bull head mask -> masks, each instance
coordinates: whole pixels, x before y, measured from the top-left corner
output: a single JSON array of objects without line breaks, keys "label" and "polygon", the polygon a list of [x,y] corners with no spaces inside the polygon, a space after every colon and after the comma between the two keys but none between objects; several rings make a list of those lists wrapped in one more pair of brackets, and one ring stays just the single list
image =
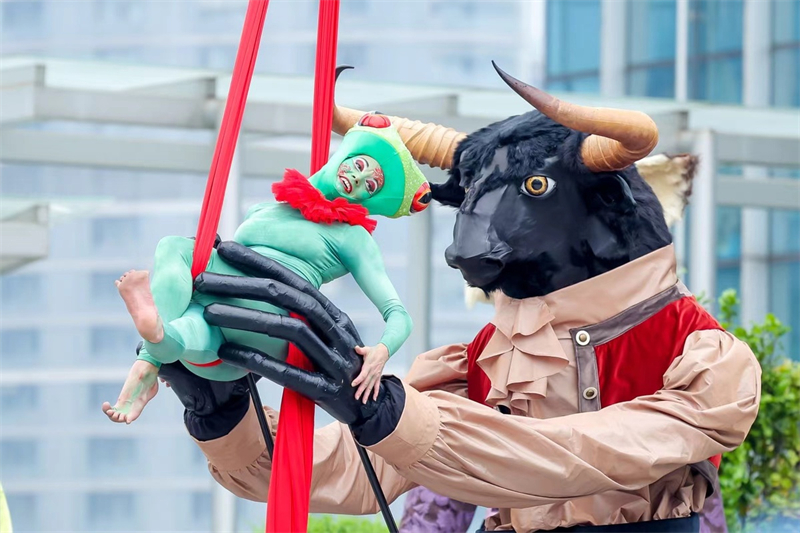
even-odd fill
[{"label": "bull head mask", "polygon": [[[503,81],[539,111],[507,119],[468,136],[453,129],[398,117],[389,117],[417,162],[451,170],[451,178],[443,185],[433,187],[434,199],[459,208],[454,229],[454,240],[445,255],[449,265],[460,270],[469,284],[488,291],[499,289],[515,298],[539,296],[603,273],[672,241],[655,197],[631,165],[648,154],[658,142],[658,131],[652,120],[640,112],[583,107],[563,102],[506,74],[495,66]],[[364,113],[336,106],[333,129],[340,134],[346,133]]]}]

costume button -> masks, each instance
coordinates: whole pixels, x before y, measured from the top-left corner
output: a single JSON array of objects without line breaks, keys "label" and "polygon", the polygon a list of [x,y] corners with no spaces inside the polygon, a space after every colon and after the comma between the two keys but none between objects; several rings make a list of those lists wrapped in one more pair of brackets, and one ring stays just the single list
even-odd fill
[{"label": "costume button", "polygon": [[583,396],[586,400],[590,400],[595,399],[598,393],[597,389],[594,387],[587,387],[583,392]]},{"label": "costume button", "polygon": [[584,330],[580,330],[576,335],[576,340],[577,344],[581,346],[585,346],[589,344],[590,340],[590,336],[589,333]]}]

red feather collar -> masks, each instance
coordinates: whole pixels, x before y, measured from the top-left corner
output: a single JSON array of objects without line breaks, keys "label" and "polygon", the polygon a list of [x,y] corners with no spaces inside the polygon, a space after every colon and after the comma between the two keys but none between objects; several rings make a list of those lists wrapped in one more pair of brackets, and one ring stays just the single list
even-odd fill
[{"label": "red feather collar", "polygon": [[362,226],[371,234],[377,226],[377,221],[368,217],[368,210],[361,205],[351,203],[343,198],[328,200],[320,191],[310,184],[309,180],[298,171],[293,169],[287,169],[281,182],[273,183],[272,191],[277,201],[284,202],[298,210],[305,219],[317,223],[330,224],[336,222]]}]

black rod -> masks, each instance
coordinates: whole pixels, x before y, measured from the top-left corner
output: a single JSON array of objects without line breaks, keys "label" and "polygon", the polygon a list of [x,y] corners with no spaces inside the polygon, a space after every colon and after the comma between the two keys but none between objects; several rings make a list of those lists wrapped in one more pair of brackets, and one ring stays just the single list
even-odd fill
[{"label": "black rod", "polygon": [[393,517],[387,501],[366,450],[358,443],[353,434],[353,439],[370,484],[378,503],[385,522],[390,533],[398,533],[398,529]]},{"label": "black rod", "polygon": [[[357,442],[353,435],[354,442],[369,482],[378,504],[385,522],[390,533],[398,533],[397,527],[385,496],[381,487],[373,466],[365,449]],[[256,408],[256,413],[265,441],[270,458],[272,458],[274,450],[274,444],[271,433],[264,414],[260,397],[257,389],[255,380],[252,373],[248,373],[247,378],[248,383],[252,400]]]},{"label": "black rod", "polygon": [[257,389],[255,380],[252,373],[247,373],[247,380],[252,400],[256,411],[256,415],[260,425],[263,434],[270,459],[273,458],[274,444],[270,430],[265,417],[261,400]]}]

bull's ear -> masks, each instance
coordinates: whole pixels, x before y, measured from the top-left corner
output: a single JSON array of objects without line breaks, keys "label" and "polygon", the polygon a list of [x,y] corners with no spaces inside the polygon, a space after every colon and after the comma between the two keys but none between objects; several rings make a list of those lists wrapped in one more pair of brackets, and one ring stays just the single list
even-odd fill
[{"label": "bull's ear", "polygon": [[431,184],[431,191],[433,199],[443,205],[454,207],[460,207],[465,197],[465,190],[460,186],[456,180],[451,177],[448,181],[442,184]]},{"label": "bull's ear", "polygon": [[589,195],[587,202],[591,211],[604,210],[611,210],[618,213],[628,213],[635,209],[636,203],[629,185],[625,179],[619,174],[603,174],[596,177],[594,183],[586,189]]},{"label": "bull's ear", "polygon": [[692,190],[692,184],[698,164],[698,157],[690,154],[681,154],[673,156],[665,154],[657,154],[636,162],[636,168],[639,173],[650,186],[663,207],[664,214],[668,227],[682,218]]}]

